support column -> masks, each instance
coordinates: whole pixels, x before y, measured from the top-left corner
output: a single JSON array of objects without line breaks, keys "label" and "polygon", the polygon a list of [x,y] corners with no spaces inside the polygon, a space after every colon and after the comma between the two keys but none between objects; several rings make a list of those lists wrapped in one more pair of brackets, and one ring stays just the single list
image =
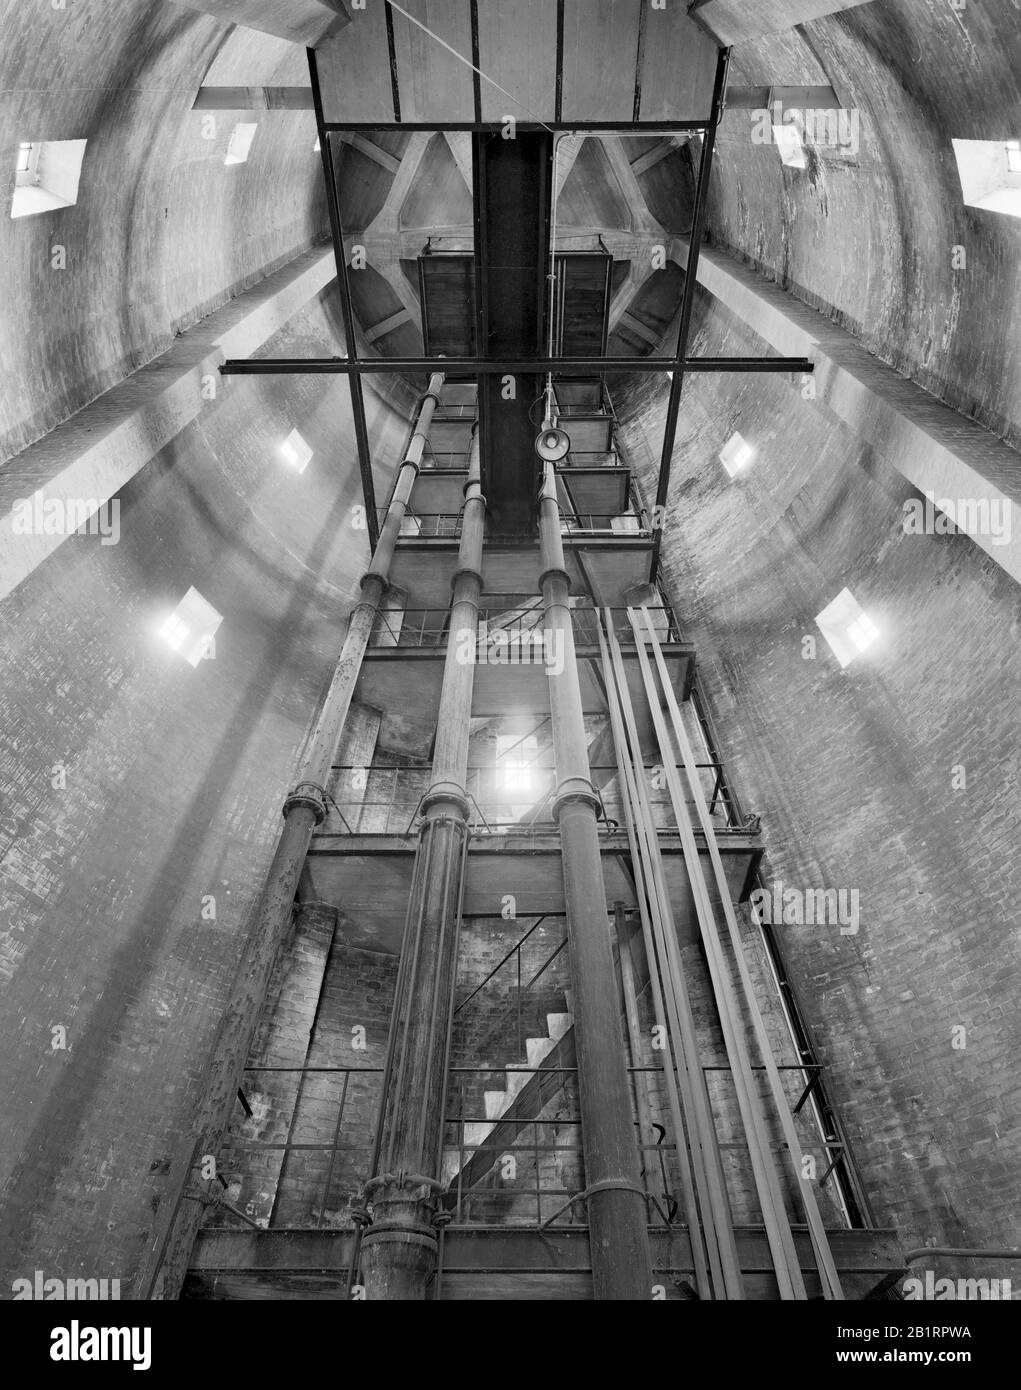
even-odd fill
[{"label": "support column", "polygon": [[591,784],[569,598],[569,577],[565,568],[554,465],[547,462],[540,500],[541,585],[547,645],[552,642],[559,674],[549,673],[550,707],[557,780],[553,809],[560,831],[569,945],[594,1298],[612,1300],[645,1300],[651,1297],[652,1279],[645,1198],[640,1185],[638,1155],[621,1026],[596,816],[599,800]]},{"label": "support column", "polygon": [[724,47],[760,38],[768,34],[782,32],[827,16],[842,13],[867,4],[870,0],[753,0],[697,0],[688,8],[691,15]]},{"label": "support column", "polygon": [[174,0],[180,7],[208,14],[225,23],[242,26],[307,46],[313,46],[322,40],[328,31],[340,29],[351,20],[345,8],[335,0]]},{"label": "support column", "polygon": [[404,936],[387,1061],[375,1173],[364,1190],[373,1207],[372,1221],[361,1241],[361,1280],[367,1300],[423,1300],[436,1262],[437,1236],[432,1220],[436,1193],[444,1188],[440,1178],[444,1114],[456,968],[458,931],[468,836],[467,762],[474,677],[486,503],[481,491],[477,426],[472,444],[438,718],[431,784],[422,804],[422,822]]},{"label": "support column", "polygon": [[197,1120],[198,1136],[187,1173],[182,1175],[182,1199],[157,1237],[140,1273],[135,1297],[175,1298],[181,1286],[202,1215],[203,1188],[197,1186],[204,1157],[220,1152],[272,972],[286,938],[299,878],[315,827],[325,819],[327,808],[325,789],[335,762],[364,655],[386,587],[390,564],[421,460],[444,377],[435,372],[423,399],[416,427],[405,456],[373,559],[361,582],[362,598],[351,616],[343,648],[314,731],[302,757],[297,781],[283,805],[284,823],[255,922],[225,1009],[210,1065],[210,1081]]}]

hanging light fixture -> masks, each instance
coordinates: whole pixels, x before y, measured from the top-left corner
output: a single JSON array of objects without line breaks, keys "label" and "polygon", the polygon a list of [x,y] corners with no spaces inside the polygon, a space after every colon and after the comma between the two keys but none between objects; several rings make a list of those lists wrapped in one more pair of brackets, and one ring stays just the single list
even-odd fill
[{"label": "hanging light fixture", "polygon": [[560,428],[553,401],[552,378],[550,374],[547,378],[545,411],[541,430],[535,441],[535,450],[539,458],[545,462],[558,462],[567,456],[571,446],[570,436]]}]

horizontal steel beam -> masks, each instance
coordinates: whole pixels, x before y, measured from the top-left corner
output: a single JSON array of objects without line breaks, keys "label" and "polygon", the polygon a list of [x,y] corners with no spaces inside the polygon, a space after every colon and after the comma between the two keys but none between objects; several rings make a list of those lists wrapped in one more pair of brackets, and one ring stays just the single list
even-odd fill
[{"label": "horizontal steel beam", "polygon": [[[611,121],[515,121],[514,129],[521,132],[542,131],[628,136],[678,132],[702,132],[708,124],[708,119],[692,121],[664,120],[631,122]],[[475,132],[501,134],[508,124],[503,121],[406,122],[326,121],[323,128],[328,132],[357,131],[368,133],[376,131],[443,132]]]},{"label": "horizontal steel beam", "polygon": [[718,372],[811,373],[815,367],[808,358],[764,357],[698,357],[679,360],[669,357],[606,357],[507,359],[450,358],[446,357],[349,359],[350,358],[265,358],[227,361],[219,368],[223,375],[318,374],[381,374],[426,373],[441,369],[451,378],[463,376],[540,373],[593,377],[610,372],[635,372],[642,373],[674,371],[714,373]]},{"label": "horizontal steel beam", "polygon": [[[351,1258],[352,1233],[335,1231],[292,1231],[214,1230],[207,1228],[199,1232],[192,1263],[193,1270],[279,1273],[294,1271],[346,1273]],[[444,1274],[462,1271],[586,1271],[591,1268],[588,1231],[447,1228],[444,1241]],[[878,1274],[906,1268],[894,1230],[835,1230],[828,1233],[840,1272]],[[693,1271],[689,1243],[684,1230],[649,1230],[655,1270],[685,1273]],[[760,1227],[735,1227],[740,1266],[745,1273],[771,1273],[772,1269],[765,1233]],[[794,1231],[795,1246],[805,1269],[814,1267],[808,1231]]]}]

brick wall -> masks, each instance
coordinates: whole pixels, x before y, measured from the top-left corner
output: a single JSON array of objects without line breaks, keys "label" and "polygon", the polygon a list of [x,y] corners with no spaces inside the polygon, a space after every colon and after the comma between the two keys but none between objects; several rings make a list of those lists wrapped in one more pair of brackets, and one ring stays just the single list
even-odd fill
[{"label": "brick wall", "polygon": [[[171,1167],[195,1142],[190,1129],[217,1027],[279,832],[281,801],[292,783],[298,754],[333,669],[367,555],[365,533],[351,528],[352,507],[361,499],[346,390],[341,382],[291,378],[232,384],[121,493],[120,543],[108,547],[86,533],[69,538],[0,608],[0,647],[4,667],[0,751],[0,957],[6,979],[0,1011],[5,1103],[0,1155],[3,1190],[3,1286],[29,1268],[59,1276],[119,1277],[126,1292],[140,1252],[167,1216]],[[157,626],[192,584],[224,615],[214,657],[193,669],[156,639]],[[406,433],[406,423],[369,398],[369,422],[382,484]],[[324,353],[332,341],[321,304],[312,304],[282,339]],[[318,452],[300,479],[282,467],[275,447],[298,422]]]},{"label": "brick wall", "polygon": [[[225,1151],[225,1171],[231,1174],[231,1200],[253,1219],[268,1227],[351,1227],[348,1204],[369,1177],[387,1035],[396,976],[396,956],[351,947],[344,941],[344,925],[329,908],[311,907],[298,911],[294,939],[279,966],[250,1059],[246,1095],[255,1114],[248,1118],[239,1104]],[[209,1217],[210,1224],[237,1224],[229,1214],[214,1210]],[[308,1068],[303,1072],[260,1072],[263,1067]],[[261,1144],[291,1145],[290,1150],[261,1150]]]},{"label": "brick wall", "polygon": [[[906,1244],[1017,1245],[1018,1176],[1011,1160],[1021,1127],[1014,1069],[1019,941],[1014,925],[1021,872],[1011,847],[1019,841],[1017,709],[1017,588],[964,536],[905,536],[901,522],[908,485],[841,425],[782,378],[697,378],[686,383],[673,473],[663,560],[671,598],[698,649],[699,667],[744,806],[761,813],[770,874],[791,886],[858,889],[862,924],[856,936],[831,927],[781,927],[792,975],[823,1053],[880,1222],[898,1226]],[[842,672],[815,626],[814,617],[846,584],[885,634],[877,648]],[[652,480],[665,407],[665,384],[652,383],[618,400],[632,457],[646,488]],[[707,318],[693,350],[740,354],[759,350],[749,335],[718,311]],[[737,485],[729,480],[716,454],[736,428],[757,448],[757,459]],[[803,657],[805,635],[819,643],[815,660]],[[967,787],[953,791],[954,770],[965,768]]]}]

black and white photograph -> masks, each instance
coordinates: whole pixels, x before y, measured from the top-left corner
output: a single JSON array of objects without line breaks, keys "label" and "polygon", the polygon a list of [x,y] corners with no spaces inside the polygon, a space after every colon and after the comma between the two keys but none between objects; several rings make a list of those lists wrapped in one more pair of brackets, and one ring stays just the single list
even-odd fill
[{"label": "black and white photograph", "polygon": [[[347,1377],[355,1347],[411,1351],[371,1309],[330,1316],[321,1303],[723,1303],[642,1314],[716,1367],[756,1375],[790,1355],[804,1373],[945,1363],[987,1375],[1018,1330],[1021,1276],[1021,2],[976,0],[0,0],[0,1331],[32,1374],[141,1371],[178,1385],[195,1370],[300,1375],[309,1333],[341,1338],[307,1351]],[[538,1356],[546,1319],[513,1337],[505,1361]],[[245,1303],[220,1324],[196,1303]]]}]

